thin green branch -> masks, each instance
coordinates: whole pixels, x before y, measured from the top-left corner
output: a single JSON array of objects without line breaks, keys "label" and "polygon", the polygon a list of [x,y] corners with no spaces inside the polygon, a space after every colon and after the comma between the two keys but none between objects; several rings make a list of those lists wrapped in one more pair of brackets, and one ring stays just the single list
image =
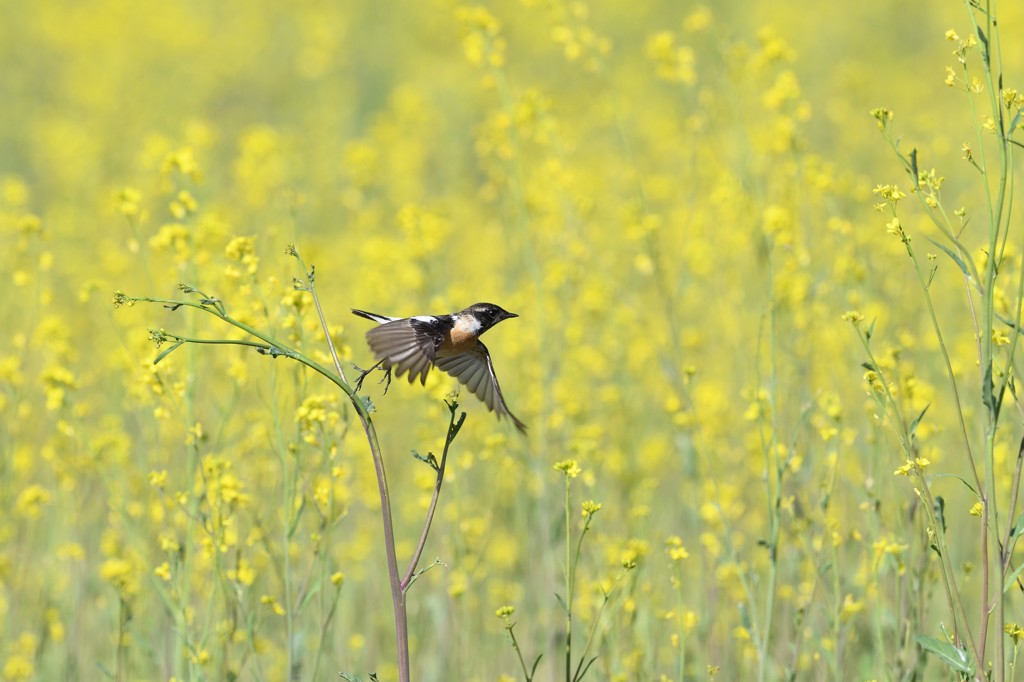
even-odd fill
[{"label": "thin green branch", "polygon": [[447,403],[451,414],[445,443],[440,461],[436,466],[436,478],[431,500],[418,542],[405,574],[400,582],[403,593],[407,590],[415,578],[417,566],[425,546],[434,515],[445,472],[447,458],[450,447],[464,424],[467,415],[464,411],[456,422],[456,415],[458,403],[454,401]]}]

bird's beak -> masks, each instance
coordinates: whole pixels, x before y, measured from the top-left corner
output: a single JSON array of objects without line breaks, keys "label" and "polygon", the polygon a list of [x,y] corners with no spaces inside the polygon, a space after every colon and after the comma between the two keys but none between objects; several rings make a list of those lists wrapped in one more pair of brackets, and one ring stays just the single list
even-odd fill
[{"label": "bird's beak", "polygon": [[517,318],[520,315],[513,313],[505,311],[505,313],[503,319]]}]

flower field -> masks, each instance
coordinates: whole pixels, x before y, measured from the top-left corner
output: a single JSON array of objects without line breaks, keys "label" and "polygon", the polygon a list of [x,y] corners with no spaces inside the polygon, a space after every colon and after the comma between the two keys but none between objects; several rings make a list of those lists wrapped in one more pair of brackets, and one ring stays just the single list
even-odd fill
[{"label": "flower field", "polygon": [[[547,0],[353,2],[0,0],[0,278],[6,290],[0,320],[0,680],[236,680],[1013,680],[1024,630],[1024,500],[1020,500],[1024,415],[1019,355],[1024,279],[1019,155],[1024,144],[1024,5],[1017,3],[704,3]],[[447,313],[487,300],[518,314],[485,336],[508,407],[530,427],[526,437],[437,369],[423,385],[358,373],[374,364],[356,308],[397,316]],[[375,457],[377,444],[387,478],[409,653],[407,677]]]}]

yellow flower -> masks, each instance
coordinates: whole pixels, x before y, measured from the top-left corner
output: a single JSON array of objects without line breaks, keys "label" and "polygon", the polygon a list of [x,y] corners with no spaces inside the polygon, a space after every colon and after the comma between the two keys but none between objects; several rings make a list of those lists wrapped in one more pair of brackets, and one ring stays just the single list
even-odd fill
[{"label": "yellow flower", "polygon": [[158,471],[151,471],[148,478],[150,486],[162,490],[166,485],[168,474],[166,469]]},{"label": "yellow flower", "polygon": [[882,108],[876,108],[871,111],[871,115],[876,119],[879,129],[884,131],[888,125],[894,118],[894,113],[888,109]]},{"label": "yellow flower", "polygon": [[846,594],[841,609],[841,617],[848,617],[854,614],[859,613],[864,610],[865,606],[864,602],[855,600],[851,594]]},{"label": "yellow flower", "polygon": [[24,488],[19,494],[15,503],[15,511],[20,515],[26,518],[38,518],[41,514],[42,508],[50,503],[52,499],[52,495],[49,490],[37,484],[33,484]]},{"label": "yellow flower", "polygon": [[118,590],[123,598],[131,597],[137,593],[139,588],[138,571],[134,563],[122,557],[112,557],[104,562],[100,568],[100,577],[108,582]]},{"label": "yellow flower", "polygon": [[674,561],[681,561],[689,557],[689,553],[683,545],[681,539],[677,536],[671,536],[666,542],[667,548],[670,558]]},{"label": "yellow flower", "polygon": [[582,471],[576,460],[572,459],[568,459],[557,462],[554,466],[555,469],[563,472],[568,479],[576,478]]},{"label": "yellow flower", "polygon": [[186,190],[181,190],[176,197],[169,205],[169,210],[173,217],[179,220],[183,219],[189,215],[195,213],[198,207],[197,203],[193,196]]},{"label": "yellow flower", "polygon": [[246,558],[239,558],[237,569],[227,571],[227,577],[235,581],[244,586],[249,587],[254,583],[257,576],[256,572],[251,563]]},{"label": "yellow flower", "polygon": [[503,619],[507,619],[511,617],[515,611],[515,607],[510,605],[505,605],[498,608],[495,613],[496,616]]},{"label": "yellow flower", "polygon": [[202,178],[195,157],[194,150],[190,147],[184,147],[166,155],[160,172],[165,176],[169,176],[176,173],[189,178],[193,181],[197,181]]},{"label": "yellow flower", "polygon": [[272,610],[276,615],[283,616],[285,611],[276,598],[268,595],[262,595],[260,598],[260,602]]},{"label": "yellow flower", "polygon": [[170,564],[166,561],[157,566],[154,570],[154,574],[166,582],[169,582],[171,578],[171,573]]},{"label": "yellow flower", "polygon": [[257,271],[259,263],[259,259],[255,252],[255,237],[237,236],[230,240],[225,249],[225,254],[228,259],[241,263],[245,268],[248,275],[254,275]]},{"label": "yellow flower", "polygon": [[693,85],[697,79],[696,72],[694,67],[695,57],[693,50],[686,46],[677,45],[675,35],[669,31],[663,31],[650,36],[646,43],[646,54],[655,64],[657,76],[667,81]]},{"label": "yellow flower", "polygon": [[685,31],[693,33],[705,30],[711,26],[713,22],[713,17],[711,11],[704,5],[697,5],[684,20],[682,25]]},{"label": "yellow flower", "polygon": [[500,34],[500,24],[494,16],[485,8],[481,6],[459,7],[456,12],[456,17],[463,30],[463,48],[466,58],[472,65],[480,67],[501,67],[504,63],[505,41]]},{"label": "yellow flower", "polygon": [[130,187],[125,187],[118,192],[115,197],[115,201],[119,212],[126,217],[134,217],[140,215],[141,194],[137,189]]},{"label": "yellow flower", "polygon": [[582,515],[585,519],[590,517],[602,508],[602,504],[590,500],[582,503]]}]

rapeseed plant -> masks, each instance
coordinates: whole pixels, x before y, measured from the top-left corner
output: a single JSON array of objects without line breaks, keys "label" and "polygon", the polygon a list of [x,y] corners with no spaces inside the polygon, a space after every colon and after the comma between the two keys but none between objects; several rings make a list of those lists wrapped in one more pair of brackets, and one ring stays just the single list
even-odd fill
[{"label": "rapeseed plant", "polygon": [[[999,182],[1020,137],[1020,6],[985,4],[936,3],[923,12],[870,0],[852,5],[535,2],[404,3],[385,13],[379,3],[172,3],[137,12],[114,0],[43,1],[5,12],[1,24],[0,273],[9,293],[0,309],[0,585],[0,677],[7,679],[313,679],[358,670],[398,679],[394,626],[376,470],[368,464],[357,406],[284,357],[259,356],[246,334],[209,313],[217,308],[329,369],[328,335],[343,369],[365,362],[362,328],[332,314],[354,306],[411,314],[497,299],[523,316],[496,348],[504,389],[533,428],[528,441],[496,427],[472,401],[435,496],[450,418],[448,378],[432,372],[424,388],[366,386],[390,483],[395,561],[420,556],[407,604],[410,674],[417,679],[561,679],[566,673],[568,616],[553,594],[572,601],[570,678],[594,659],[585,679],[924,679],[961,674],[1011,678],[1020,644],[1015,498],[1020,435],[1014,394],[1021,251],[1008,212],[1015,191]],[[324,327],[310,294],[289,284],[288,242],[316,263]],[[108,293],[117,289],[208,309],[139,306],[111,314]],[[580,468],[565,504],[565,459]],[[898,141],[905,174],[884,155]],[[432,533],[420,542],[424,519],[433,508]],[[172,293],[179,281],[206,293]],[[192,340],[228,341],[214,351]]]}]

